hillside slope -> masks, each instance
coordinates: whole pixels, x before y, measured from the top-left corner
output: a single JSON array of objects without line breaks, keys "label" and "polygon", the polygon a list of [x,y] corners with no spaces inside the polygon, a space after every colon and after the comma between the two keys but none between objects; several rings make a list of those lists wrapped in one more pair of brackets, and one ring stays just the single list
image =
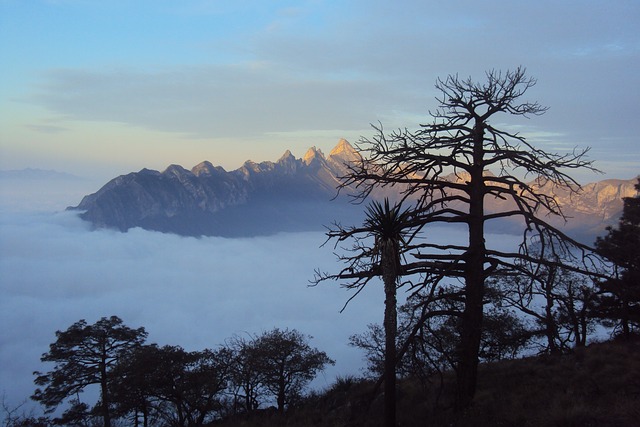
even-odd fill
[{"label": "hillside slope", "polygon": [[[442,427],[446,426],[469,427],[627,427],[637,426],[640,414],[640,342],[610,342],[594,344],[570,354],[553,357],[547,355],[480,365],[478,388],[473,406],[459,418],[452,413],[454,383],[453,376],[444,376],[441,391],[439,378],[432,378],[426,384],[410,379],[400,380],[398,394],[398,425],[405,427]],[[382,427],[382,395],[372,396],[373,383],[369,381],[347,378],[340,380],[326,391],[309,396],[283,418],[268,410],[249,416],[236,416],[215,424],[227,427],[273,427],[278,426],[315,427]]]}]

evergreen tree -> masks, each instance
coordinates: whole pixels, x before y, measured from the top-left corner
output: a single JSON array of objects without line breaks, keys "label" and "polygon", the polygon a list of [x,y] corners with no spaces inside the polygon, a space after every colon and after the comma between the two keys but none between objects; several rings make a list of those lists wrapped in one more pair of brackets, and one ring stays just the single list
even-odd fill
[{"label": "evergreen tree", "polygon": [[[640,325],[640,196],[623,198],[623,212],[617,227],[607,227],[607,235],[596,240],[596,247],[600,254],[604,256],[614,264],[613,277],[599,283],[600,292],[596,312],[599,317],[615,326],[624,337],[628,338]],[[635,187],[640,193],[640,177]]]},{"label": "evergreen tree", "polygon": [[[45,406],[48,412],[52,412],[66,399],[75,397],[89,385],[96,384],[100,386],[100,400],[90,412],[102,417],[104,426],[111,427],[112,402],[109,384],[113,381],[112,370],[119,360],[134,349],[142,345],[148,335],[144,328],[132,329],[123,324],[122,320],[115,315],[109,318],[104,317],[91,326],[84,320],[77,321],[65,331],[56,331],[57,340],[50,345],[50,350],[41,357],[42,362],[55,362],[55,368],[47,373],[34,372],[36,385],[45,387],[36,390],[32,398]],[[73,415],[76,419],[87,415],[88,406],[76,400],[69,411],[63,417],[65,424],[75,420],[68,418]]]}]

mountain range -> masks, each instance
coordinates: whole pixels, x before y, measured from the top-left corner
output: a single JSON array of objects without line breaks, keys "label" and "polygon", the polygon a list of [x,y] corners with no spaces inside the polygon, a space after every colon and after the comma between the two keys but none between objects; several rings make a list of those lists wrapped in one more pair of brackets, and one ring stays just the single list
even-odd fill
[{"label": "mountain range", "polygon": [[357,159],[358,154],[346,140],[341,140],[327,157],[316,147],[310,148],[302,159],[296,158],[287,150],[277,162],[266,161],[259,163],[248,161],[238,169],[229,171],[205,161],[188,170],[178,165],[171,165],[162,172],[146,169],[118,177],[110,181],[95,193],[84,197],[78,206],[68,208],[85,211],[79,215],[99,228],[107,227],[125,231],[133,227],[192,236],[211,235],[230,237],[261,235],[284,231],[320,230],[334,220],[350,220],[362,210],[350,204],[345,196],[337,196],[338,177],[346,173],[346,164]]},{"label": "mountain range", "polygon": [[[256,163],[248,160],[240,169],[229,171],[205,161],[188,170],[178,165],[172,165],[162,172],[147,169],[114,178],[95,193],[85,196],[78,206],[67,208],[82,211],[79,216],[99,228],[114,228],[123,231],[135,227],[190,236],[213,235],[232,237],[262,235],[285,231],[303,231],[318,230],[331,223],[358,224],[362,218],[363,206],[349,203],[348,194],[356,190],[348,188],[338,196],[336,188],[347,171],[347,164],[359,160],[359,153],[343,138],[327,156],[313,146],[302,158],[295,158],[288,149],[278,161]],[[614,224],[622,211],[622,197],[635,197],[634,180],[609,179],[585,185],[579,195],[547,187],[542,190],[554,196],[570,220],[566,223],[558,219],[551,221],[575,237],[592,244],[595,235],[602,234],[605,226]],[[501,210],[500,200],[487,200],[487,211]],[[462,179],[458,175],[450,179]],[[501,226],[501,231],[509,230]]]}]

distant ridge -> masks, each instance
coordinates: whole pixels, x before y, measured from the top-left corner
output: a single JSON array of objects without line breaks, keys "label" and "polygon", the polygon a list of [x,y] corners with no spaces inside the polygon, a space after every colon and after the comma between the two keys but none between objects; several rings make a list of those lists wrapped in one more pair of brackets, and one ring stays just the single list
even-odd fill
[{"label": "distant ridge", "polygon": [[0,179],[9,179],[32,180],[52,179],[55,180],[83,180],[83,178],[67,173],[50,170],[45,170],[34,168],[24,168],[26,169],[12,170],[0,170]]},{"label": "distant ridge", "polygon": [[[113,228],[124,231],[135,227],[190,236],[213,235],[234,237],[270,234],[285,231],[319,230],[335,221],[345,224],[358,224],[362,217],[363,206],[348,204],[348,196],[356,190],[347,188],[336,198],[340,178],[348,173],[348,165],[359,160],[361,156],[348,141],[341,139],[326,157],[317,147],[310,147],[302,158],[297,158],[288,150],[275,162],[267,161],[259,163],[248,161],[232,172],[205,161],[188,170],[178,165],[171,165],[161,172],[147,169],[114,178],[95,193],[85,196],[78,206],[67,208],[82,211],[80,217],[90,222],[97,228]],[[559,218],[547,217],[552,223],[585,242],[589,243],[609,225],[616,221],[622,209],[622,198],[635,196],[634,180],[609,179],[583,186],[583,190],[579,195],[544,187],[540,190],[554,196],[569,219],[566,224]],[[487,199],[487,211],[499,211],[508,208],[501,200]],[[507,232],[519,230],[514,223],[504,223],[489,231]],[[385,188],[371,197],[397,196],[397,188]],[[460,175],[452,175],[447,179],[456,180],[465,179]]]},{"label": "distant ridge", "polygon": [[84,197],[78,206],[68,208],[83,211],[79,216],[99,228],[113,228],[125,231],[134,227],[193,236],[206,235],[233,236],[249,236],[287,231],[319,230],[334,220],[353,218],[362,208],[348,204],[345,196],[332,201],[337,195],[338,178],[348,171],[345,165],[360,156],[346,140],[341,140],[327,157],[319,150],[312,146],[301,159],[296,159],[288,149],[276,162],[267,161],[258,163],[249,160],[236,170],[230,172],[205,161],[188,170],[178,165],[171,165],[161,172],[147,169],[114,178],[96,192]]}]

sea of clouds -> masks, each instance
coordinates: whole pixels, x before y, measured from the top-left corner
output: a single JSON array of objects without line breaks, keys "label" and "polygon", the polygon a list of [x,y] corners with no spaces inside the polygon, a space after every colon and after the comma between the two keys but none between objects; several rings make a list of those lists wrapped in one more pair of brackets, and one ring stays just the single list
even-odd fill
[{"label": "sea of clouds", "polygon": [[74,213],[64,211],[64,205],[77,204],[77,200],[51,200],[61,196],[60,192],[51,192],[30,183],[31,193],[4,188],[0,200],[0,388],[7,406],[13,407],[28,399],[35,389],[33,371],[48,371],[53,365],[40,362],[40,357],[55,339],[55,333],[82,319],[92,323],[105,316],[118,315],[130,328],[144,326],[149,334],[148,342],[181,346],[188,350],[214,348],[235,334],[256,334],[275,327],[296,329],[313,337],[310,342],[336,360],[313,384],[319,388],[330,385],[339,375],[360,374],[363,354],[348,345],[348,336],[364,331],[368,323],[381,322],[383,301],[382,288],[374,286],[362,293],[343,313],[339,312],[351,294],[333,281],[310,288],[315,268],[332,272],[338,268],[332,246],[321,247],[326,237],[320,232],[279,234],[267,237],[229,239],[213,237],[193,238],[136,229],[123,233],[107,230],[94,231]]},{"label": "sea of clouds", "polygon": [[[13,184],[9,189],[5,182],[0,192],[0,386],[6,406],[14,407],[28,399],[35,389],[33,371],[48,371],[53,365],[40,362],[40,357],[55,340],[55,331],[65,329],[82,318],[91,324],[103,317],[116,315],[132,328],[144,326],[149,334],[148,342],[181,346],[188,350],[215,348],[234,335],[258,334],[272,328],[294,328],[313,337],[311,343],[337,361],[313,382],[315,388],[328,387],[340,376],[361,374],[363,353],[348,345],[348,336],[365,331],[368,323],[381,323],[383,314],[383,291],[379,282],[373,282],[340,313],[351,293],[332,280],[310,288],[315,269],[336,273],[341,266],[336,260],[333,245],[321,246],[325,240],[323,232],[285,233],[264,237],[231,239],[215,237],[193,238],[136,229],[123,233],[110,230],[93,230],[73,212],[64,211],[64,206],[77,204],[79,195],[92,191],[68,184],[69,192],[53,191],[56,183],[33,185],[20,191]],[[465,235],[448,232],[439,235],[443,241],[461,240]],[[503,244],[517,241],[515,236],[493,236]],[[430,239],[437,240],[437,232]]]}]

